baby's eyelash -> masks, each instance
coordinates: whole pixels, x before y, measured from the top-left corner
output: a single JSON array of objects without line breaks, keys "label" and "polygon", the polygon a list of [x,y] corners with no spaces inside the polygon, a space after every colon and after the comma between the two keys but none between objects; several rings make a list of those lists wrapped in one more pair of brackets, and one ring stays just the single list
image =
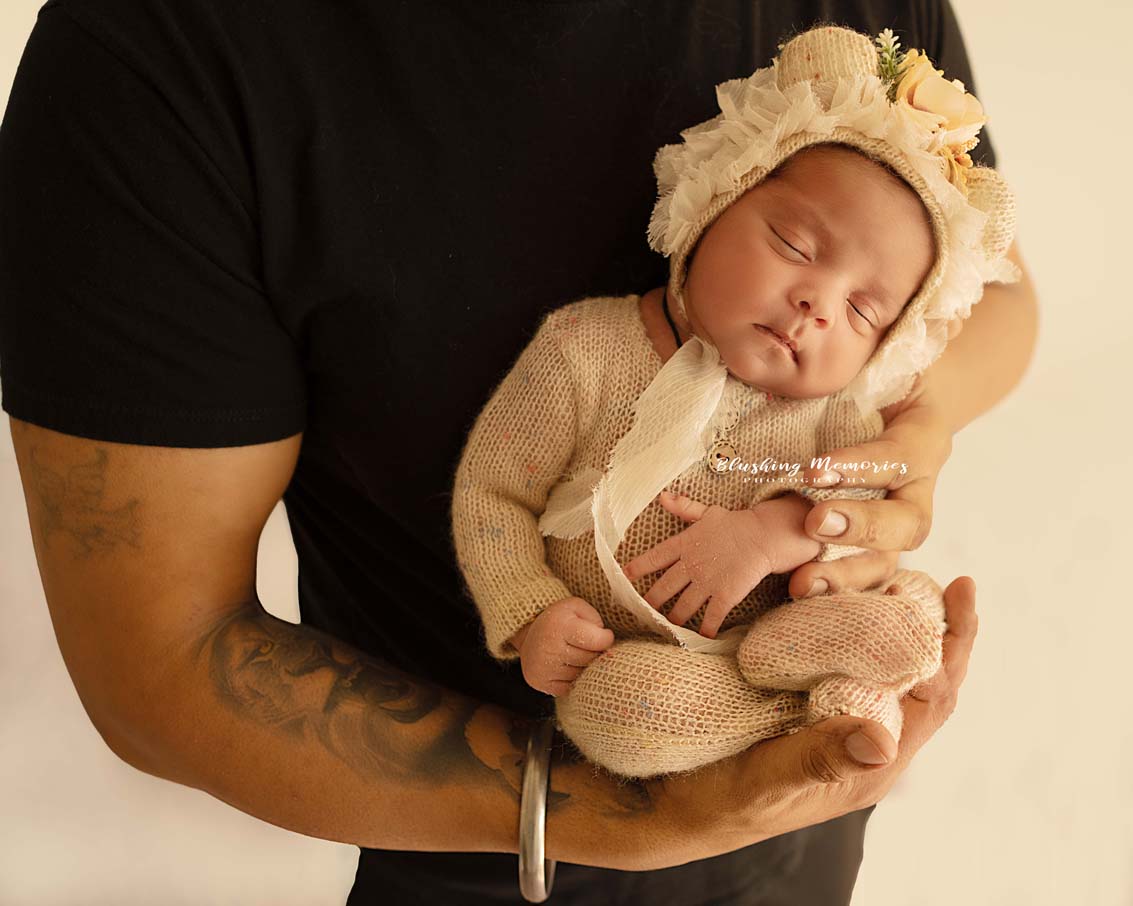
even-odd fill
[{"label": "baby's eyelash", "polygon": [[868,316],[864,313],[855,305],[847,298],[847,304],[849,304],[859,316],[863,318],[871,327],[875,327],[875,326]]},{"label": "baby's eyelash", "polygon": [[804,252],[795,246],[786,239],[773,228],[772,227],[772,232],[779,241],[806,260],[809,261],[809,256]]}]

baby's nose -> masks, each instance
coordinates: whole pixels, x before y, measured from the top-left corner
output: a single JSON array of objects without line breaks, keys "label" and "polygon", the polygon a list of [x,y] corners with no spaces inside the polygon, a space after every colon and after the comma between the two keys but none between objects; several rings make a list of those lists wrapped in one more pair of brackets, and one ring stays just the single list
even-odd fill
[{"label": "baby's nose", "polygon": [[[802,299],[799,303],[800,308],[806,315],[810,315],[812,310],[812,306],[810,302]],[[816,315],[814,318],[816,326],[821,327],[825,327],[828,323],[826,318]]]}]

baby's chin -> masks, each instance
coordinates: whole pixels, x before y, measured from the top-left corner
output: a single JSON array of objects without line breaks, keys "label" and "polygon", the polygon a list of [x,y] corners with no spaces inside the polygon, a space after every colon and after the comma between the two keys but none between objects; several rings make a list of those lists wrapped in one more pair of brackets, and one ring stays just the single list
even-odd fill
[{"label": "baby's chin", "polygon": [[730,375],[754,389],[779,397],[799,400],[825,397],[838,392],[844,388],[847,384],[813,387],[810,382],[802,380],[798,374],[796,364],[793,373],[787,375],[776,373],[783,370],[782,366],[772,367],[761,361],[731,364],[725,359],[724,363]]},{"label": "baby's chin", "polygon": [[822,393],[788,385],[784,386],[774,382],[744,380],[742,376],[732,375],[754,389],[777,397],[800,400],[807,399],[813,399],[827,396],[842,388],[836,388]]}]

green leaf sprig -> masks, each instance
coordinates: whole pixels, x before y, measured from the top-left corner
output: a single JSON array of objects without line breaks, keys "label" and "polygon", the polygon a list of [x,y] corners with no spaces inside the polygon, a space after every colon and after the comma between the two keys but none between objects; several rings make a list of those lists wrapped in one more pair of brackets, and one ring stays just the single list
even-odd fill
[{"label": "green leaf sprig", "polygon": [[891,102],[895,101],[897,85],[900,77],[906,54],[900,50],[900,43],[890,28],[886,28],[874,39],[878,49],[879,65],[879,76],[888,86],[888,97]]}]

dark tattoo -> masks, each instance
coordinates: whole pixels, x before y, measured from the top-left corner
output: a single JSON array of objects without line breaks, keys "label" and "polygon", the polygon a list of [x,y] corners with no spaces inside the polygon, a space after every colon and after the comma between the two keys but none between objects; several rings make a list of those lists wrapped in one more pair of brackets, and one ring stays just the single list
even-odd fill
[{"label": "dark tattoo", "polygon": [[140,529],[137,511],[139,501],[135,499],[116,509],[103,508],[103,500],[108,454],[104,448],[96,448],[92,462],[70,467],[60,473],[37,460],[37,447],[31,446],[31,488],[35,493],[41,512],[42,539],[45,546],[51,532],[59,531],[74,538],[82,546],[81,557],[112,550],[122,543],[140,549]]},{"label": "dark tattoo", "polygon": [[[214,688],[225,705],[240,716],[277,729],[293,738],[316,740],[365,779],[389,778],[436,787],[491,779],[518,801],[530,721],[453,693],[369,657],[317,630],[284,622],[264,612],[257,604],[224,617],[200,642],[197,655],[205,659]],[[642,812],[652,807],[646,786],[626,783],[616,788],[617,811],[621,814]],[[576,765],[583,761],[572,745],[556,745],[555,764]],[[548,798],[549,811],[564,808],[572,796],[554,784],[555,770]]]}]

